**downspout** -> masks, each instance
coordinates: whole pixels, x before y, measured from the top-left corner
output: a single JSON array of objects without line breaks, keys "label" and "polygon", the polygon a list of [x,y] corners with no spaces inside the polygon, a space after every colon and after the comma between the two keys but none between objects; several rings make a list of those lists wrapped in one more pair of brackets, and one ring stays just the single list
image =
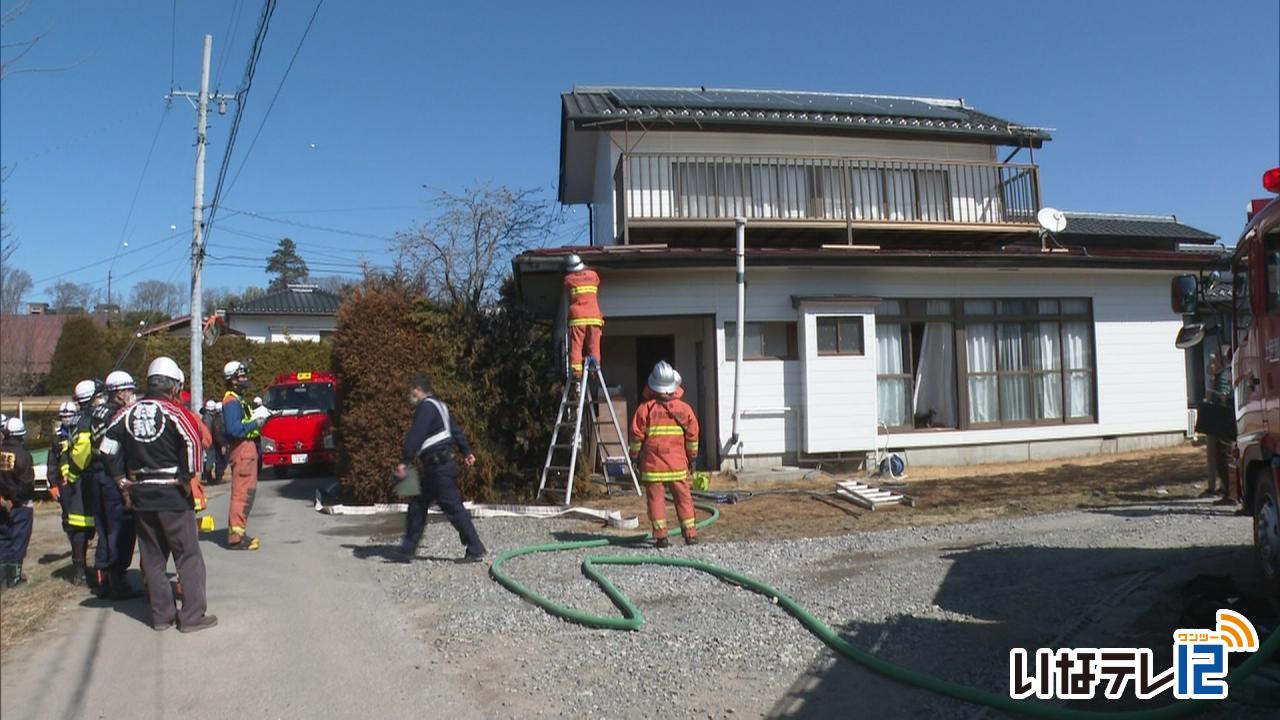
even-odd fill
[{"label": "downspout", "polygon": [[739,431],[741,412],[740,400],[743,359],[745,308],[745,233],[746,217],[735,217],[736,251],[736,274],[737,296],[735,331],[736,335],[735,369],[733,399],[732,430],[728,450],[735,453],[736,469],[741,470],[743,453]]}]

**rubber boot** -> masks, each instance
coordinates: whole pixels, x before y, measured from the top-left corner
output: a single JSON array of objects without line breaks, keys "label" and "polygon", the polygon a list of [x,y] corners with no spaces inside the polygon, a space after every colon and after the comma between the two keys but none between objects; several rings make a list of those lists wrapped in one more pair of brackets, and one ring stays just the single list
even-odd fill
[{"label": "rubber boot", "polygon": [[100,599],[107,599],[110,589],[110,578],[106,569],[94,568],[92,571],[92,579],[90,586],[95,596]]},{"label": "rubber boot", "polygon": [[22,574],[22,569],[20,564],[12,564],[7,567],[9,572],[6,586],[11,589],[15,588],[28,581]]},{"label": "rubber boot", "polygon": [[10,565],[8,564],[0,564],[0,591],[7,589],[12,586],[11,584]]},{"label": "rubber boot", "polygon": [[89,585],[89,573],[82,561],[77,561],[73,560],[72,567],[72,572],[70,581],[73,586],[84,587]]},{"label": "rubber boot", "polygon": [[111,601],[123,601],[141,597],[142,593],[131,588],[127,580],[126,571],[122,570],[111,570],[108,576],[110,586],[108,596]]}]

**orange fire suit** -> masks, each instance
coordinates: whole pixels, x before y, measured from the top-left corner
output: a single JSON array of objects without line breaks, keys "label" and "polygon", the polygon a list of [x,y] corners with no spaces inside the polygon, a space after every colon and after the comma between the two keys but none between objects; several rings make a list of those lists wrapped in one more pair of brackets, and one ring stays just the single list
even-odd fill
[{"label": "orange fire suit", "polygon": [[600,343],[604,321],[598,302],[599,276],[594,270],[586,269],[565,274],[564,287],[569,299],[568,318],[568,328],[570,336],[570,363],[574,377],[580,377],[583,369],[584,356],[594,358],[599,364],[601,360]]},{"label": "orange fire suit", "polygon": [[673,394],[658,395],[646,387],[643,394],[644,399],[633,415],[630,433],[630,451],[645,488],[648,512],[655,539],[665,539],[668,535],[666,520],[665,489],[670,486],[675,503],[682,534],[687,539],[696,536],[696,521],[689,481],[690,470],[699,450],[699,424],[691,407],[682,400],[683,389],[677,388]]},{"label": "orange fire suit", "polygon": [[252,508],[258,481],[258,453],[256,443],[261,434],[260,424],[252,418],[252,411],[248,403],[235,392],[228,390],[224,396],[223,409],[225,428],[230,444],[228,460],[232,470],[231,491],[228,526],[228,545],[238,545],[247,534],[248,516]]}]

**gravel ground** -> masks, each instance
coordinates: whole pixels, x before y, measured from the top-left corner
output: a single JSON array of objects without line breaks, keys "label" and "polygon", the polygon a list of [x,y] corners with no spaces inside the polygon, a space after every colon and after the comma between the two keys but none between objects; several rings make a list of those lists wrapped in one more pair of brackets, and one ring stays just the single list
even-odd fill
[{"label": "gravel ground", "polygon": [[[1184,581],[1203,571],[1249,576],[1249,521],[1200,500],[1161,504],[779,542],[716,543],[714,526],[700,547],[673,546],[669,553],[711,561],[764,580],[791,596],[862,649],[907,667],[998,693],[1006,693],[1008,649],[1056,642],[1059,646],[1165,646],[1180,609],[1173,601]],[[553,618],[500,587],[482,566],[454,564],[462,549],[450,527],[433,522],[414,562],[398,563],[382,552],[399,520],[388,517],[362,553],[383,562],[375,576],[403,611],[407,627],[435,651],[429,662],[455,681],[480,690],[488,712],[499,717],[617,717],[655,711],[669,717],[838,717],[862,708],[875,717],[976,717],[995,713],[894,684],[838,657],[767,599],[692,571],[670,568],[611,567],[607,573],[641,608],[647,622],[640,632],[591,630]],[[589,612],[617,614],[608,599],[579,572],[583,555],[594,553],[651,553],[645,549],[599,548],[521,557],[506,566],[516,578],[552,599]],[[491,551],[576,537],[593,528],[577,521],[481,520],[477,524]],[[1250,717],[1255,710],[1232,706],[1221,717]]]}]

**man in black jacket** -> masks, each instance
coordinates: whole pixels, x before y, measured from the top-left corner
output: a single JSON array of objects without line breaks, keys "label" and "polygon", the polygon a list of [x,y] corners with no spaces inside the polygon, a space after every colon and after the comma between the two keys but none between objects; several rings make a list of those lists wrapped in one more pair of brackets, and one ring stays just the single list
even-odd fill
[{"label": "man in black jacket", "polygon": [[[202,445],[198,421],[176,403],[185,375],[172,359],[160,356],[148,367],[146,396],[115,415],[100,446],[113,479],[123,489],[133,509],[153,628],[164,631],[176,622],[181,632],[195,632],[217,625],[216,616],[206,614],[206,569],[199,545],[189,481],[199,470]],[[179,612],[165,571],[169,553],[174,557],[183,593],[182,607]]]},{"label": "man in black jacket", "polygon": [[0,575],[0,582],[4,587],[13,588],[26,580],[21,570],[30,540],[33,525],[34,469],[32,456],[25,446],[26,426],[21,418],[9,418],[4,422],[3,437],[0,441],[0,567],[3,571]]},{"label": "man in black jacket", "polygon": [[405,478],[408,463],[418,462],[421,495],[409,498],[405,535],[400,549],[406,556],[414,553],[425,529],[428,509],[432,503],[438,504],[455,529],[466,550],[463,562],[478,562],[487,552],[462,501],[455,477],[454,449],[463,454],[465,465],[474,466],[476,459],[464,434],[456,422],[451,421],[447,407],[431,394],[430,379],[424,374],[418,374],[410,386],[410,402],[416,406],[413,424],[404,440],[401,463],[395,468],[396,477]]}]

